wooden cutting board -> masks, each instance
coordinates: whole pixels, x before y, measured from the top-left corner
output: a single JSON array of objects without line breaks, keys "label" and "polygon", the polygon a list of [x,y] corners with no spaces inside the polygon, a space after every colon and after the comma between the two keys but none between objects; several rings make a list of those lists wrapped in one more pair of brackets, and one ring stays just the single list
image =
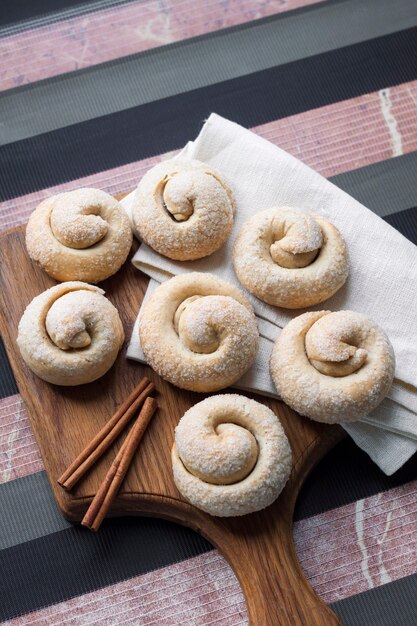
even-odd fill
[{"label": "wooden cutting board", "polygon": [[[79,387],[59,387],[48,384],[36,377],[22,361],[16,344],[17,326],[26,305],[37,295],[54,284],[54,280],[32,264],[27,255],[24,242],[24,226],[5,233],[0,238],[1,311],[0,328],[19,389],[28,409],[30,420],[56,500],[64,516],[74,522],[80,521],[120,446],[118,441],[69,495],[55,482],[69,464],[92,438],[145,374],[156,383],[159,410],[146,432],[137,455],[111,511],[112,515],[147,515],[165,518],[188,526],[200,533],[220,550],[236,573],[245,595],[251,624],[258,626],[320,626],[340,624],[336,616],[312,590],[299,565],[292,540],[292,522],[294,505],[302,483],[319,459],[343,437],[342,429],[313,422],[299,416],[282,403],[259,397],[255,398],[273,409],[282,422],[293,449],[293,467],[290,479],[284,491],[275,503],[264,511],[241,518],[225,519],[211,517],[185,502],[173,483],[170,455],[175,425],[188,408],[202,399],[202,395],[179,390],[159,378],[151,369],[126,359],[126,343],[112,369],[99,381]],[[101,284],[110,300],[118,309],[129,339],[147,284],[147,278],[127,262],[117,274]]]}]

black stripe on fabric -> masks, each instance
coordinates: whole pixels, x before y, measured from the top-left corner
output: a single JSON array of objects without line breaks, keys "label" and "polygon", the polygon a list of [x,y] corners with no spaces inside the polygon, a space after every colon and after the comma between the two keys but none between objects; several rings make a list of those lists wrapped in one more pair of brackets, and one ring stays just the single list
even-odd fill
[{"label": "black stripe on fabric", "polygon": [[72,527],[71,523],[65,520],[57,506],[45,472],[41,471],[0,484],[0,551],[13,546]]},{"label": "black stripe on fabric", "polygon": [[[329,178],[329,181],[352,196],[379,216],[384,217],[390,224],[391,214],[414,206],[417,202],[417,152],[412,152],[407,154],[345,172]],[[406,236],[412,240],[414,225],[410,223],[410,229],[408,233],[398,229]]]},{"label": "black stripe on fabric", "polygon": [[417,206],[400,212],[385,216],[383,219],[395,228],[413,243],[417,246]]},{"label": "black stripe on fabric", "polygon": [[417,27],[244,76],[70,126],[0,147],[0,169],[4,181],[1,192],[3,200],[8,199],[181,147],[191,137],[197,135],[203,121],[213,111],[247,127],[251,127],[342,100],[348,99],[394,85],[417,79]]},{"label": "black stripe on fabric", "polygon": [[127,518],[115,520],[106,520],[97,534],[78,526],[21,544],[1,551],[0,619],[4,620],[90,592],[94,590],[171,564],[211,550],[212,546],[196,533],[186,528],[165,521],[148,518]]},{"label": "black stripe on fabric", "polygon": [[344,599],[332,604],[332,608],[345,626],[415,626],[417,622],[417,575],[414,574]]},{"label": "black stripe on fabric", "polygon": [[48,24],[85,14],[112,6],[133,1],[131,0],[85,0],[75,3],[74,0],[1,0],[0,5],[0,35],[6,34],[8,35],[23,31],[31,28],[44,26]]},{"label": "black stripe on fabric", "polygon": [[3,341],[0,336],[0,399],[17,394],[18,390],[16,382],[10,366]]},{"label": "black stripe on fabric", "polygon": [[[2,0],[0,6],[0,26],[13,23],[19,21],[31,19],[53,11],[59,11],[74,6],[73,0]],[[89,0],[79,4],[89,4]]]},{"label": "black stripe on fabric", "polygon": [[331,451],[324,458],[308,476],[297,499],[294,515],[295,521],[307,518],[402,485],[417,479],[417,455],[415,455],[392,476],[386,476],[370,458],[367,454],[357,447],[351,438],[347,437]]}]

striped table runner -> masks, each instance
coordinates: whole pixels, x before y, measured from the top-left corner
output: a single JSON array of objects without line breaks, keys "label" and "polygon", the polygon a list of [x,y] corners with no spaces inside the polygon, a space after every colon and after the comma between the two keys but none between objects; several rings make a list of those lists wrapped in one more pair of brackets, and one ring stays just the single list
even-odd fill
[{"label": "striped table runner", "polygon": [[[415,0],[239,0],[91,0],[75,6],[71,0],[2,0],[0,9],[0,229],[24,223],[38,202],[52,193],[84,185],[99,187],[113,194],[131,190],[148,168],[195,137],[212,110],[249,128],[296,156],[379,214],[417,244],[417,5]],[[0,345],[0,619],[4,624],[59,625],[236,625],[248,623],[245,604],[237,579],[218,551],[190,530],[152,518],[108,520],[96,536],[66,522],[57,511],[4,348]],[[294,536],[298,556],[313,587],[348,626],[415,626],[417,618],[417,459],[413,458],[394,477],[386,478],[350,440],[345,440],[317,467],[303,488],[296,510]]]}]

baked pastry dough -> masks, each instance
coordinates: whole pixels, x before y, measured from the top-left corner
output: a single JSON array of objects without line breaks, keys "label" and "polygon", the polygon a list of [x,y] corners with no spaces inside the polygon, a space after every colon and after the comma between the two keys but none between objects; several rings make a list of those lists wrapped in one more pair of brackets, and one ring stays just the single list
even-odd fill
[{"label": "baked pastry dough", "polygon": [[80,282],[66,282],[48,289],[33,299],[24,312],[19,324],[17,341],[22,357],[31,370],[42,379],[54,384],[70,386],[88,383],[104,375],[113,364],[124,341],[124,330],[117,310],[104,296],[104,291],[97,287]]},{"label": "baked pastry dough", "polygon": [[289,322],[278,337],[272,352],[270,363],[270,372],[279,395],[289,406],[299,413],[318,421],[330,423],[356,421],[376,408],[388,392],[394,376],[395,360],[393,348],[384,331],[375,323],[363,315],[352,311],[320,311],[302,314]]},{"label": "baked pastry dough", "polygon": [[59,281],[78,280],[94,283],[100,282],[117,272],[126,259],[132,244],[132,232],[129,220],[125,212],[116,199],[101,190],[87,188],[83,188],[50,197],[42,202],[31,215],[26,230],[26,245],[30,258],[51,276]]},{"label": "baked pastry dough", "polygon": [[207,256],[221,247],[228,237],[232,229],[234,208],[234,199],[231,191],[219,174],[205,164],[197,160],[185,161],[177,158],[160,163],[147,172],[137,187],[132,206],[132,219],[138,236],[159,253],[172,259],[181,261],[197,259]]},{"label": "baked pastry dough", "polygon": [[251,292],[263,301],[273,305],[291,309],[302,308],[322,302],[334,294],[346,281],[348,274],[348,255],[345,243],[337,228],[322,217],[293,208],[281,207],[258,212],[245,223],[235,241],[233,253],[234,268],[241,283]]},{"label": "baked pastry dough", "polygon": [[201,392],[218,390],[236,382],[253,363],[258,348],[259,336],[254,312],[246,297],[236,288],[211,274],[194,272],[180,275],[170,279],[160,285],[142,307],[139,318],[139,333],[142,350],[149,365],[161,376],[178,387]]},{"label": "baked pastry dough", "polygon": [[172,456],[173,471],[175,484],[182,495],[195,506],[214,516],[240,516],[260,510],[270,505],[278,496],[289,478],[292,458],[290,445],[278,417],[266,406],[243,396],[230,394],[213,396],[195,405],[184,414],[176,428]]}]

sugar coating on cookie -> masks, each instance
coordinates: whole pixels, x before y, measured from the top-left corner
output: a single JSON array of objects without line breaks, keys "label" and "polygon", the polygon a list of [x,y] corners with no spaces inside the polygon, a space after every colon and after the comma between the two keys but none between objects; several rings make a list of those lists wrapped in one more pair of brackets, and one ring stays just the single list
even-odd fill
[{"label": "sugar coating on cookie", "polygon": [[129,220],[124,210],[117,200],[101,190],[89,188],[82,188],[53,196],[43,201],[30,216],[26,231],[26,245],[30,258],[51,276],[59,281],[70,281],[74,280],[95,283],[102,281],[117,272],[125,261],[130,250],[133,236]]},{"label": "sugar coating on cookie", "polygon": [[290,445],[278,417],[265,405],[237,394],[224,394],[210,397],[195,405],[184,414],[175,430],[175,440],[172,450],[172,460],[175,483],[181,494],[195,506],[214,516],[240,516],[260,510],[270,505],[280,494],[290,475],[292,458]]},{"label": "sugar coating on cookie", "polygon": [[195,391],[216,391],[234,383],[247,371],[254,361],[258,347],[259,335],[255,316],[251,305],[242,292],[228,283],[211,274],[193,272],[174,277],[160,285],[141,309],[139,319],[139,333],[141,346],[147,362],[158,374],[178,387]]},{"label": "sugar coating on cookie", "polygon": [[234,243],[233,256],[234,269],[241,283],[251,292],[263,301],[273,305],[291,309],[302,308],[322,302],[330,297],[345,283],[348,275],[348,254],[346,245],[340,233],[334,225],[321,217],[298,209],[286,207],[276,207],[257,213],[245,222]]},{"label": "sugar coating on cookie", "polygon": [[97,287],[80,282],[70,281],[55,286],[36,296],[26,308],[19,323],[17,342],[23,359],[33,372],[42,379],[53,384],[69,386],[88,383],[104,375],[113,364],[124,341],[124,330],[117,310],[104,295],[104,291]]},{"label": "sugar coating on cookie", "polygon": [[395,366],[395,358],[393,348],[385,332],[374,322],[363,315],[352,311],[321,311],[306,313],[297,317],[287,324],[276,340],[270,359],[270,371],[278,393],[289,406],[302,415],[321,422],[331,423],[356,421],[376,408],[386,395],[393,381]]},{"label": "sugar coating on cookie", "polygon": [[160,163],[147,172],[139,183],[133,200],[132,217],[137,235],[157,252],[172,259],[181,261],[198,259],[211,254],[222,246],[228,237],[232,229],[235,204],[232,192],[222,176],[206,164],[196,160],[171,159]]}]

